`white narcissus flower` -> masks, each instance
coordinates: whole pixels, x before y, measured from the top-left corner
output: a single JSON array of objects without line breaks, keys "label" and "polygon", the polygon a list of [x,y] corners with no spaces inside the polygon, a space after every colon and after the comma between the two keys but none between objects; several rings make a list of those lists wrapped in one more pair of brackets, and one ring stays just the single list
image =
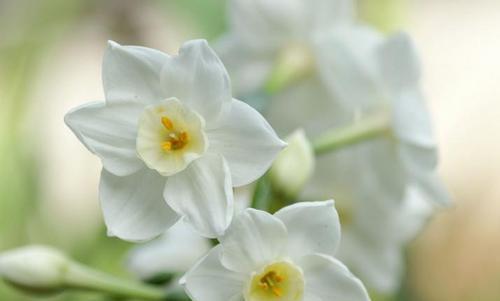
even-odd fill
[{"label": "white narcissus flower", "polygon": [[334,256],[340,240],[340,225],[333,201],[323,202],[302,202],[282,209],[274,215],[254,209],[248,209],[237,216],[222,239],[221,244],[215,247],[186,274],[181,281],[186,291],[193,301],[230,301],[234,300],[257,301],[326,301],[334,300],[355,301],[370,300],[367,292],[362,283],[339,261]]},{"label": "white narcissus flower", "polygon": [[230,80],[222,63],[204,39],[185,42],[177,55],[171,56],[149,48],[130,46],[121,46],[111,41],[103,60],[103,82],[106,101],[87,104],[73,110],[67,114],[65,120],[68,125],[87,148],[101,158],[104,167],[101,175],[100,190],[101,205],[109,234],[126,240],[137,241],[150,239],[162,233],[181,217],[194,226],[199,233],[207,237],[215,237],[221,235],[230,223],[233,213],[233,186],[241,186],[252,182],[264,173],[284,144],[261,115],[244,103],[232,98]]},{"label": "white narcissus flower", "polygon": [[[279,133],[285,134],[298,126],[304,127],[309,137],[313,139],[336,126],[349,126],[355,123],[353,116],[359,114],[361,119],[388,110],[388,131],[385,135],[317,157],[316,169],[302,196],[306,199],[328,198],[335,197],[343,218],[345,234],[340,254],[349,266],[369,287],[382,292],[391,292],[397,289],[402,268],[401,249],[415,234],[431,213],[432,204],[447,204],[448,196],[436,173],[437,161],[437,151],[431,129],[431,122],[419,89],[420,70],[414,49],[407,35],[397,34],[385,40],[380,34],[372,33],[371,38],[355,35],[339,37],[332,49],[353,49],[346,52],[345,66],[350,65],[349,72],[337,72],[331,79],[339,82],[334,86],[345,87],[340,94],[357,105],[338,111],[337,103],[331,100],[329,92],[316,89],[308,83],[278,95],[271,102],[267,116]],[[352,245],[362,245],[356,252],[352,252]],[[412,231],[399,231],[406,227],[417,228]],[[286,107],[288,115],[280,114]]]},{"label": "white narcissus flower", "polygon": [[[427,201],[438,204],[448,204],[449,198],[436,172],[437,164],[437,147],[432,131],[431,121],[419,87],[420,72],[418,60],[413,46],[409,38],[403,34],[397,34],[378,43],[371,56],[377,72],[371,76],[372,86],[359,85],[355,90],[367,90],[366,98],[370,95],[379,95],[381,99],[374,99],[370,105],[365,105],[363,111],[358,111],[362,119],[386,111],[388,133],[347,150],[342,154],[326,154],[319,159],[317,171],[311,182],[313,186],[310,190],[330,195],[336,192],[337,187],[330,185],[321,185],[326,181],[332,182],[330,178],[351,177],[356,181],[347,180],[352,184],[344,183],[342,190],[351,189],[350,195],[357,194],[356,198],[374,198],[386,203],[398,204],[403,200],[409,186],[415,186]],[[273,124],[277,124],[277,128],[282,130],[285,126],[276,113],[279,108],[284,106],[283,101],[278,100],[273,104],[274,108],[268,116]],[[324,126],[331,121],[325,120],[321,121],[316,119],[309,122],[300,122],[308,129],[307,123]],[[311,137],[317,137],[319,133],[311,129],[308,133]],[[347,125],[354,124],[356,120],[343,123]],[[353,93],[351,100],[359,100]],[[287,126],[293,128],[293,124]]]},{"label": "white narcissus flower", "polygon": [[257,0],[230,0],[228,5],[229,33],[223,37],[217,47],[218,52],[234,80],[236,93],[243,95],[253,93],[264,85],[265,81],[269,79],[276,66],[282,63],[293,68],[299,68],[301,72],[319,74],[319,81],[329,85],[328,79],[323,79],[321,70],[325,65],[322,61],[321,55],[325,37],[329,36],[332,30],[341,30],[345,27],[349,27],[354,21],[355,9],[353,0],[281,0],[277,1]]}]

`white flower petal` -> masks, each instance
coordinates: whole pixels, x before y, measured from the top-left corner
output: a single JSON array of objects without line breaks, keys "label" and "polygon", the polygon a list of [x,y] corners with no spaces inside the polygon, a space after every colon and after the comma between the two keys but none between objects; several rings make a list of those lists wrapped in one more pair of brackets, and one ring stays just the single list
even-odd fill
[{"label": "white flower petal", "polygon": [[263,0],[233,0],[229,2],[229,21],[230,27],[236,36],[240,37],[245,46],[255,51],[263,51],[270,52],[279,50],[286,42],[290,41],[301,32],[303,23],[304,9],[306,6],[305,2],[300,0],[277,0],[273,1]]},{"label": "white flower petal", "polygon": [[399,154],[404,165],[410,177],[410,179],[425,196],[428,201],[437,203],[443,205],[449,204],[450,198],[442,181],[438,176],[436,171],[438,159],[437,156],[437,152],[435,148],[428,148],[406,143],[401,143],[399,149]]},{"label": "white flower petal", "polygon": [[185,43],[179,50],[179,55],[171,57],[165,65],[162,74],[162,82],[167,98],[175,97],[205,118],[208,127],[214,121],[229,107],[232,97],[230,79],[224,66],[215,53],[209,46],[206,40],[194,40]]},{"label": "white flower petal", "polygon": [[392,292],[398,288],[403,266],[402,257],[404,246],[417,235],[432,213],[433,208],[428,201],[424,199],[417,188],[411,185],[407,191],[404,201],[397,206],[382,208],[372,203],[362,204],[356,211],[353,221],[343,228],[341,245],[338,257],[351,268],[351,270],[363,280],[367,286],[382,292]]},{"label": "white flower petal", "polygon": [[399,159],[397,146],[391,139],[383,139],[373,140],[361,146],[362,148],[356,159],[364,163],[359,166],[357,171],[358,177],[358,187],[354,187],[361,193],[356,197],[372,202],[377,202],[386,206],[390,206],[401,203],[408,183],[408,178],[403,163]]},{"label": "white flower petal", "polygon": [[339,251],[339,258],[350,267],[352,271],[362,279],[366,286],[379,292],[384,293],[393,293],[398,289],[403,269],[402,246],[400,242],[382,240],[382,241],[374,240],[368,237],[346,231],[343,236],[341,247]]},{"label": "white flower petal", "polygon": [[354,276],[341,262],[329,256],[316,254],[306,256],[301,260],[300,265],[302,267],[306,281],[306,295],[313,295],[317,297],[322,301],[340,300],[345,301],[369,301],[370,299],[366,290],[361,281]]},{"label": "white flower petal", "polygon": [[333,256],[339,244],[341,235],[339,218],[334,206],[334,201],[325,201],[321,202],[301,202],[284,208],[275,213],[275,216],[279,218],[285,225],[288,231],[288,254],[293,258],[299,258],[305,255],[315,253],[320,253]]},{"label": "white flower petal", "polygon": [[272,54],[255,52],[244,45],[236,35],[229,34],[220,39],[215,46],[216,51],[227,69],[231,78],[233,93],[238,96],[245,96],[257,92],[264,84],[272,70],[274,57]]},{"label": "white flower petal", "polygon": [[352,111],[343,110],[337,102],[333,101],[331,95],[317,77],[303,80],[273,96],[271,100],[266,104],[265,117],[280,136],[284,136],[288,135],[294,130],[298,128],[303,128],[309,139],[314,139],[335,127],[351,124],[354,117]]},{"label": "white flower petal", "polygon": [[181,279],[181,283],[185,288],[186,292],[193,301],[238,301],[243,300],[244,283],[246,276],[241,274],[236,273],[225,268],[221,263],[219,259],[221,255],[222,248],[220,245],[215,247],[202,259]]},{"label": "white flower petal", "polygon": [[412,87],[401,90],[394,95],[394,100],[392,104],[392,125],[396,136],[402,141],[415,144],[423,147],[432,148],[436,146],[433,133],[431,119],[421,94],[417,87]]},{"label": "white flower petal", "polygon": [[380,65],[381,74],[389,89],[389,94],[392,99],[392,109],[393,127],[398,138],[410,143],[414,143],[426,147],[433,147],[435,144],[431,126],[431,121],[422,95],[419,88],[420,73],[420,64],[411,41],[407,35],[403,34],[396,34],[389,39],[379,48],[377,53]]},{"label": "white flower petal", "polygon": [[382,75],[387,82],[390,88],[394,90],[401,90],[409,87],[413,87],[419,80],[421,74],[419,61],[413,45],[408,35],[401,33],[394,35],[387,39],[385,43],[381,45],[377,52],[378,59],[380,60],[380,67]]},{"label": "white flower petal", "polygon": [[230,111],[228,111],[216,128],[206,132],[210,143],[209,152],[220,153],[227,161],[232,177],[233,185],[238,187],[252,182],[264,174],[271,165],[276,156],[286,144],[279,138],[271,127],[263,117],[255,110],[248,105],[238,100],[233,100]]},{"label": "white flower petal", "polygon": [[267,263],[280,258],[286,252],[287,231],[285,226],[281,220],[266,212],[249,208],[238,215],[234,218],[233,222],[224,235],[220,240],[224,250],[221,259],[222,264],[231,270],[249,273],[257,270]]},{"label": "white flower petal", "polygon": [[203,236],[212,238],[222,235],[231,222],[234,202],[230,173],[224,158],[218,155],[212,154],[206,154],[206,155],[194,161],[183,171],[168,178],[164,193],[164,197],[167,202],[179,215],[184,216],[189,223]]},{"label": "white flower petal", "polygon": [[305,8],[307,14],[305,18],[307,21],[306,27],[311,31],[326,31],[334,26],[347,24],[352,22],[355,18],[356,10],[355,1],[349,0],[309,0]]},{"label": "white flower petal", "polygon": [[182,221],[180,221],[168,229],[166,233],[156,240],[134,248],[129,255],[127,263],[128,268],[136,275],[142,279],[149,279],[159,274],[167,272],[183,273],[189,270],[194,264],[211,249],[211,244],[209,240],[202,237]]},{"label": "white flower petal", "polygon": [[163,66],[170,57],[166,54],[156,50],[143,47],[133,46],[122,46],[114,42],[110,41],[104,57],[102,74],[104,90],[107,102],[117,102],[125,100],[140,102],[146,104],[150,104],[155,101],[165,99],[160,80],[161,71]]},{"label": "white flower petal", "polygon": [[384,99],[384,93],[377,82],[378,78],[377,67],[375,57],[375,50],[383,40],[382,36],[378,33],[368,28],[359,26],[357,27],[339,28],[330,35],[326,35],[321,39],[317,41],[314,49],[317,60],[317,66],[320,77],[326,87],[337,102],[346,108],[357,110],[364,109],[380,104]]},{"label": "white flower petal", "polygon": [[139,159],[136,153],[137,119],[143,109],[143,105],[131,102],[110,103],[94,102],[75,108],[66,114],[65,119],[66,123],[84,145],[93,153],[99,156],[103,162],[104,168],[114,174],[122,176],[129,175],[136,172],[144,166],[143,162]]},{"label": "white flower petal", "polygon": [[178,220],[178,216],[164,201],[162,194],[166,179],[155,172],[145,168],[136,173],[125,177],[119,177],[112,174],[103,169],[99,188],[101,204],[109,235],[118,237],[125,240],[132,241],[142,241],[151,239],[161,234]]}]

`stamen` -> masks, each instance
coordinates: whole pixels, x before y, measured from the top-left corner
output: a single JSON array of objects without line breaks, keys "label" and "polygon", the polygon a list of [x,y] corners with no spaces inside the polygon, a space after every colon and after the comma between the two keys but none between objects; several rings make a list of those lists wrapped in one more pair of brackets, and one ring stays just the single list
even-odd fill
[{"label": "stamen", "polygon": [[275,296],[280,297],[283,295],[281,288],[277,287],[279,286],[277,285],[285,279],[274,271],[269,271],[271,272],[266,273],[260,280],[259,286],[263,289],[267,291],[270,290]]},{"label": "stamen", "polygon": [[161,146],[164,151],[168,151],[182,149],[188,142],[189,138],[188,133],[184,131],[180,132],[176,131],[173,122],[168,117],[164,116],[160,118],[162,124],[168,132],[166,141],[162,142]]},{"label": "stamen", "polygon": [[174,126],[172,121],[167,117],[161,117],[161,122],[165,128],[169,130],[173,130]]},{"label": "stamen", "polygon": [[179,140],[184,143],[186,143],[188,139],[188,135],[187,132],[181,132],[179,136]]},{"label": "stamen", "polygon": [[161,144],[162,149],[166,151],[170,151],[172,148],[172,142],[168,141],[166,141]]},{"label": "stamen", "polygon": [[273,286],[272,291],[277,297],[281,297],[282,295],[282,290],[280,288],[274,287]]}]

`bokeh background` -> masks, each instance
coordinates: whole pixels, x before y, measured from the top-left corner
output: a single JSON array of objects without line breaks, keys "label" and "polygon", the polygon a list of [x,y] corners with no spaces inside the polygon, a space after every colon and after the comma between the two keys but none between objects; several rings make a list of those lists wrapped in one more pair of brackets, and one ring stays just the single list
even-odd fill
[{"label": "bokeh background", "polygon": [[[117,275],[132,277],[123,267],[124,256],[130,244],[106,237],[97,199],[97,188],[100,165],[97,159],[84,149],[63,123],[63,116],[70,108],[88,101],[102,99],[100,64],[107,40],[112,39],[123,44],[139,44],[173,53],[184,40],[195,38],[216,39],[225,29],[225,0],[161,0],[149,1],[115,0],[109,1],[87,0],[0,0],[0,251],[29,243],[43,243],[62,248],[79,260]],[[500,0],[360,0],[360,15],[362,19],[387,32],[402,30],[410,32],[414,37],[424,65],[424,86],[440,146],[441,163],[440,172],[455,200],[455,206],[437,214],[408,250],[408,274],[404,283],[408,301],[500,301],[500,176]],[[22,301],[31,299],[14,291],[0,282],[0,300]],[[102,300],[99,296],[87,293],[64,294],[47,300]]]}]

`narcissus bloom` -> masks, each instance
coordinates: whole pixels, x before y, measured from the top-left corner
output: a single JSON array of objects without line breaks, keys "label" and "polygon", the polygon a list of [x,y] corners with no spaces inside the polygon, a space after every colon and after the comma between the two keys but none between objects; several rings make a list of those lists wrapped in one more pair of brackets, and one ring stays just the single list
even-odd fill
[{"label": "narcissus bloom", "polygon": [[325,39],[330,35],[332,30],[338,30],[343,31],[343,27],[349,27],[354,21],[355,9],[353,0],[281,0],[277,1],[255,0],[230,0],[228,7],[229,31],[221,40],[217,46],[217,50],[234,80],[236,93],[243,95],[255,92],[264,85],[276,71],[281,72],[281,68],[290,69],[300,69],[298,77],[313,75],[319,75],[319,81],[329,84],[326,78],[322,77],[322,69],[331,67],[323,61],[323,50]]},{"label": "narcissus bloom", "polygon": [[65,120],[68,125],[87,148],[101,158],[104,167],[101,175],[100,190],[101,204],[109,234],[128,240],[136,241],[150,239],[162,233],[182,217],[207,238],[221,235],[230,223],[233,213],[233,196],[232,187],[248,184],[262,175],[285,144],[278,137],[263,117],[248,105],[232,98],[230,80],[222,63],[204,39],[186,42],[180,49],[178,55],[171,56],[155,50],[142,47],[123,46],[110,42],[103,61],[103,82],[106,101],[87,104],[73,110],[67,114]]},{"label": "narcissus bloom", "polygon": [[190,297],[195,301],[226,301],[234,300],[257,301],[323,301],[336,300],[355,301],[370,300],[362,283],[339,261],[334,256],[340,240],[340,225],[333,201],[323,202],[302,202],[282,209],[274,215],[254,209],[248,209],[237,216],[222,239],[221,244],[215,247],[186,274],[181,281]]},{"label": "narcissus bloom", "polygon": [[[324,153],[317,158],[315,171],[302,196],[306,199],[330,198],[335,197],[344,217],[345,242],[364,242],[356,253],[343,242],[341,249],[346,245],[349,250],[341,253],[349,255],[349,265],[370,288],[386,292],[394,291],[398,286],[400,272],[394,272],[401,269],[401,248],[417,231],[398,231],[404,227],[421,226],[432,210],[421,211],[414,208],[424,208],[434,204],[447,204],[448,196],[436,172],[437,164],[437,148],[431,128],[431,121],[419,87],[420,75],[419,63],[410,39],[405,34],[398,34],[386,39],[379,34],[364,32],[369,35],[364,38],[358,35],[344,36],[333,49],[352,49],[350,59],[344,61],[351,66],[342,72],[338,69],[332,69],[331,80],[338,83],[332,87],[342,87],[338,97],[344,97],[342,101],[331,98],[331,93],[309,82],[280,94],[273,98],[266,115],[278,132],[284,135],[298,126],[304,127],[309,138],[313,140],[325,132],[338,126],[350,126],[376,115],[386,128],[379,136],[355,145],[351,145],[331,153]],[[423,203],[416,206],[408,204],[408,198],[414,198],[415,193],[419,198],[411,203]],[[353,102],[351,106],[339,106],[339,103]],[[279,114],[287,107],[287,115]]]}]

